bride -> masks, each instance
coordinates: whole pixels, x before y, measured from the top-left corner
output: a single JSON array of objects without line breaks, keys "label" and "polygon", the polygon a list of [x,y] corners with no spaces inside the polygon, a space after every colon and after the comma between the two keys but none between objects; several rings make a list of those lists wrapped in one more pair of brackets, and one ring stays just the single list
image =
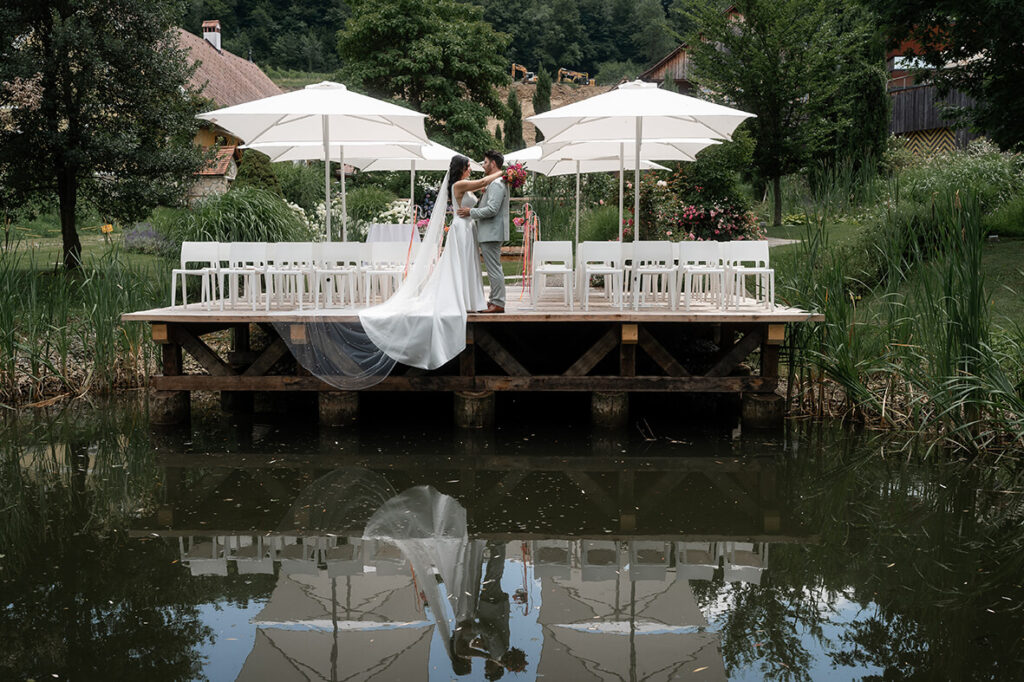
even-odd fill
[{"label": "bride", "polygon": [[[458,355],[464,349],[467,312],[483,310],[487,305],[483,290],[481,270],[473,221],[455,216],[445,235],[443,228],[447,202],[437,201],[418,255],[401,287],[388,301],[360,312],[359,317],[364,332],[374,346],[395,362],[425,369],[436,369]],[[458,155],[452,158],[449,170],[438,196],[450,197],[453,209],[474,206],[477,200],[473,192],[483,189],[502,175],[497,171],[479,180],[470,180],[470,163],[467,157]],[[446,243],[437,257],[443,238]]]}]

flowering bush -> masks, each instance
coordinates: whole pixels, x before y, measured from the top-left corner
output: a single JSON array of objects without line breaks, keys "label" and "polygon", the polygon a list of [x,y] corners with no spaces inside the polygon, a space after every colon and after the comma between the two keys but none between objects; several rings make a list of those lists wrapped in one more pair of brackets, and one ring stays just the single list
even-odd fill
[{"label": "flowering bush", "polygon": [[177,245],[165,235],[159,232],[149,223],[139,223],[132,228],[124,231],[123,238],[123,245],[126,251],[137,253],[150,254],[164,256],[174,256],[177,252]]},{"label": "flowering bush", "polygon": [[706,206],[684,203],[679,206],[677,211],[663,222],[667,225],[665,236],[671,239],[731,241],[732,240],[755,239],[762,237],[754,215],[749,211],[734,206],[722,205],[717,203]]},{"label": "flowering bush", "polygon": [[385,211],[381,212],[370,222],[388,224],[397,224],[406,223],[409,218],[409,199],[398,199],[390,203]]}]

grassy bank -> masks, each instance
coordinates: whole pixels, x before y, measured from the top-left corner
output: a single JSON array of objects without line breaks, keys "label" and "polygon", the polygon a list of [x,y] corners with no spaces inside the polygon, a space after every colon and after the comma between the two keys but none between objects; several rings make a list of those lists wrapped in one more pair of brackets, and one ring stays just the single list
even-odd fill
[{"label": "grassy bank", "polygon": [[[1024,446],[1024,311],[1019,294],[1024,287],[1020,241],[988,239],[990,217],[1022,191],[1018,158],[987,150],[974,150],[923,163],[889,177],[881,195],[873,191],[873,204],[837,206],[834,197],[851,195],[848,187],[827,186],[805,205],[801,227],[787,229],[787,236],[801,238],[801,243],[773,251],[781,301],[825,314],[825,323],[794,327],[788,345],[788,394],[792,411],[814,416],[853,419],[876,427],[915,430],[965,452],[1008,451]],[[1012,175],[1006,182],[994,183],[985,171],[998,166]],[[860,211],[859,228],[836,220]]]},{"label": "grassy bank", "polygon": [[24,242],[0,251],[0,290],[7,292],[7,299],[0,309],[0,404],[6,407],[44,403],[89,392],[105,394],[115,389],[142,386],[156,355],[146,325],[120,322],[120,315],[127,311],[155,307],[165,302],[172,263],[164,259],[123,253],[116,241],[85,244],[83,268],[71,274],[54,267],[60,244],[41,239]]}]

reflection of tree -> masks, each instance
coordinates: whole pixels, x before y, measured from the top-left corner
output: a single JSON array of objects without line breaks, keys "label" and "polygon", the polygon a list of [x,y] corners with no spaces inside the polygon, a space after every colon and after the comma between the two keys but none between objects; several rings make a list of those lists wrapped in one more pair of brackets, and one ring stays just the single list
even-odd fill
[{"label": "reflection of tree", "polygon": [[[22,422],[0,433],[0,492],[11,513],[0,514],[0,538],[5,556],[0,562],[0,603],[8,606],[0,611],[0,640],[5,644],[0,662],[0,679],[49,679],[52,675],[75,679],[193,679],[203,675],[197,647],[213,635],[199,620],[198,604],[225,598],[245,602],[257,593],[269,594],[272,585],[265,575],[208,582],[191,578],[177,560],[177,548],[162,541],[129,540],[122,531],[132,514],[151,505],[158,477],[148,446],[148,434],[136,411],[123,409],[59,415],[54,419]],[[43,443],[43,448],[29,449],[33,443]]]}]

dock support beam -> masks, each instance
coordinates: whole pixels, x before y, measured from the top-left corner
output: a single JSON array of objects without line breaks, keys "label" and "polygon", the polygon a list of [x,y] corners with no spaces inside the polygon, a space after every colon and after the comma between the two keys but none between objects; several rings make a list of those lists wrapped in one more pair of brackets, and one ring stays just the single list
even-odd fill
[{"label": "dock support beam", "polygon": [[322,392],[318,394],[319,417],[320,423],[326,426],[345,426],[353,424],[358,417],[359,397],[358,392],[352,391],[344,392]]},{"label": "dock support beam", "polygon": [[629,408],[629,394],[624,392],[592,392],[591,397],[591,407],[594,426],[605,428],[620,428],[628,424]]},{"label": "dock support beam", "polygon": [[[189,391],[167,391],[151,390],[149,397],[149,412],[151,426],[163,427],[187,424],[190,420],[190,401],[191,395]],[[153,324],[152,329],[152,339],[161,346],[161,367],[163,376],[181,376],[183,369],[182,346],[173,340],[169,326],[165,324]]]},{"label": "dock support beam", "polygon": [[493,391],[467,392],[455,392],[454,409],[455,424],[458,428],[471,429],[482,429],[493,425],[495,410],[495,397]]}]

